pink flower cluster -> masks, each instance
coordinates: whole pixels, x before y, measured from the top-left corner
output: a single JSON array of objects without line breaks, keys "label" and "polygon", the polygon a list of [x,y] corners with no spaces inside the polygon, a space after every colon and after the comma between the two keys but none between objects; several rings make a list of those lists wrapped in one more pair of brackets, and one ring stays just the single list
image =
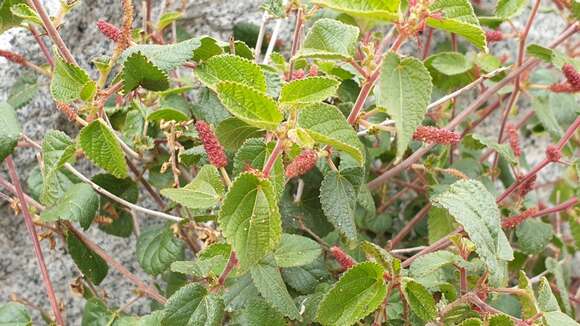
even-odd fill
[{"label": "pink flower cluster", "polygon": [[286,168],[285,173],[288,178],[292,178],[306,174],[309,171],[315,166],[318,158],[317,152],[313,150],[304,150],[301,154],[296,157]]},{"label": "pink flower cluster", "polygon": [[228,163],[228,159],[221,144],[213,131],[210,125],[204,121],[199,120],[195,123],[195,127],[206,152],[209,160],[211,164],[219,168],[225,167]]},{"label": "pink flower cluster", "polygon": [[446,129],[440,129],[435,127],[427,126],[419,126],[413,135],[413,139],[432,144],[454,144],[459,142],[461,138],[460,134]]}]

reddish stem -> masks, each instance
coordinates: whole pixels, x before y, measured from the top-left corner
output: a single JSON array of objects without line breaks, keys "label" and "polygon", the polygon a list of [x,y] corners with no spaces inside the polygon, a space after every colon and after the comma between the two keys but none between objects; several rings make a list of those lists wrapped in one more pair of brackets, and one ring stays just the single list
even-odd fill
[{"label": "reddish stem", "polygon": [[32,25],[31,26],[30,24],[29,29],[33,35],[33,36],[41,49],[49,65],[52,67],[54,66],[54,61],[50,52],[46,44],[42,38],[41,37],[36,28]]},{"label": "reddish stem", "polygon": [[273,150],[264,167],[262,172],[263,172],[264,177],[268,178],[271,172],[278,157],[282,154],[284,147],[284,140],[280,137],[279,137]]},{"label": "reddish stem", "polygon": [[372,73],[365,81],[360,91],[356,101],[347,119],[347,120],[351,125],[355,123],[359,115],[362,110],[367,99],[370,93],[373,88],[375,83],[380,75],[381,69],[380,70],[381,65],[379,64],[377,68]]},{"label": "reddish stem", "polygon": [[226,280],[231,272],[236,266],[238,264],[238,260],[235,252],[233,251],[232,251],[229,258],[228,262],[224,270],[220,276],[218,280],[218,283],[220,287],[224,285]]},{"label": "reddish stem", "polygon": [[58,302],[49,275],[38,237],[29,209],[27,201],[22,188],[14,162],[11,156],[8,156],[5,160],[6,165],[20,203],[22,213],[24,217],[25,224],[32,241],[34,250],[40,269],[44,285],[47,292],[53,313],[54,313],[57,325],[65,325],[59,308]]},{"label": "reddish stem", "polygon": [[292,40],[291,55],[289,70],[289,80],[291,80],[294,68],[294,58],[298,50],[300,43],[300,38],[302,27],[304,20],[303,16],[304,12],[303,13],[303,8],[298,8],[296,11],[296,18],[295,27]]}]

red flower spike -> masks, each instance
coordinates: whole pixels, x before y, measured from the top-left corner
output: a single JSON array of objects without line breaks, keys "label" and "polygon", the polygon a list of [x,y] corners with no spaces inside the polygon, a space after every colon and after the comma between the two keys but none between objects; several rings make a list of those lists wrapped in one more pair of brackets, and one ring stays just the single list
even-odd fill
[{"label": "red flower spike", "polygon": [[550,146],[549,144],[546,150],[546,155],[547,159],[551,162],[559,162],[562,157],[562,154],[560,149],[555,145],[551,144]]},{"label": "red flower spike", "polygon": [[529,178],[524,182],[521,184],[518,190],[518,193],[520,197],[524,197],[530,192],[534,189],[535,183],[537,178],[537,174],[535,174]]},{"label": "red flower spike", "polygon": [[492,31],[486,31],[486,39],[488,43],[498,42],[503,40],[503,35],[501,32],[501,31],[494,30]]},{"label": "red flower spike", "polygon": [[304,150],[301,154],[294,159],[286,168],[285,174],[289,179],[294,177],[301,176],[305,174],[313,168],[314,168],[318,159],[318,155],[316,151],[312,150]]},{"label": "red flower spike", "polygon": [[308,76],[313,77],[318,76],[319,71],[318,70],[318,66],[316,64],[312,64],[309,69]]},{"label": "red flower spike", "polygon": [[554,92],[555,93],[572,93],[580,91],[580,88],[574,88],[571,84],[565,83],[554,83],[549,86],[550,91]]},{"label": "red flower spike", "polygon": [[454,144],[460,141],[461,137],[458,133],[445,129],[441,129],[433,127],[427,126],[419,126],[413,135],[413,139],[421,141],[432,144]]},{"label": "red flower spike", "polygon": [[13,52],[2,50],[0,50],[0,57],[3,57],[7,59],[7,60],[17,64],[23,65],[26,63],[26,59],[22,56]]},{"label": "red flower spike", "polygon": [[519,136],[517,128],[514,125],[510,124],[507,127],[507,129],[509,141],[510,146],[517,157],[521,156],[522,153],[519,140]]},{"label": "red flower spike", "polygon": [[502,222],[502,227],[505,228],[513,228],[520,224],[525,220],[529,218],[538,212],[538,208],[534,207],[525,211],[518,215],[513,216],[505,219]]},{"label": "red flower spike", "polygon": [[101,19],[96,22],[97,27],[101,33],[111,40],[115,42],[119,42],[122,33],[120,29],[114,25],[109,23],[104,20]]},{"label": "red flower spike", "polygon": [[340,248],[336,246],[330,247],[330,251],[333,256],[337,261],[345,270],[350,268],[356,264],[355,260],[347,254]]},{"label": "red flower spike", "polygon": [[195,127],[209,159],[210,163],[218,168],[222,168],[228,165],[228,159],[218,139],[208,123],[199,119],[195,124]]},{"label": "red flower spike", "polygon": [[77,114],[75,109],[69,105],[65,103],[60,102],[56,102],[56,105],[57,109],[65,115],[69,121],[75,121]]},{"label": "red flower spike", "polygon": [[306,74],[303,69],[299,69],[292,72],[291,79],[289,80],[297,80],[304,79],[306,76]]},{"label": "red flower spike", "polygon": [[575,89],[580,89],[580,73],[570,64],[566,64],[562,67],[562,71],[569,84]]}]

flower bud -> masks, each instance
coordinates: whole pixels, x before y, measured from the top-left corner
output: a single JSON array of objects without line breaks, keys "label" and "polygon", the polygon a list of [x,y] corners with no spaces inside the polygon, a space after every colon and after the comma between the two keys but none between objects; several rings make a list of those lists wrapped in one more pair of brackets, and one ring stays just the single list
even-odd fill
[{"label": "flower bud", "polygon": [[580,73],[570,64],[566,64],[562,67],[562,71],[569,84],[575,89],[580,89]]},{"label": "flower bud", "polygon": [[534,189],[535,183],[537,178],[537,174],[535,174],[529,178],[524,182],[521,184],[518,190],[518,193],[520,197],[524,197],[525,196]]},{"label": "flower bud", "polygon": [[77,113],[75,109],[69,105],[65,103],[60,102],[56,102],[56,105],[57,109],[65,115],[69,121],[75,121],[76,117],[77,117]]},{"label": "flower bud", "polygon": [[522,151],[521,150],[519,139],[518,131],[516,127],[512,124],[508,124],[507,129],[509,142],[510,146],[514,153],[516,157],[522,156],[521,155]]},{"label": "flower bud", "polygon": [[310,170],[315,167],[318,157],[317,151],[312,150],[304,150],[301,154],[294,159],[286,168],[285,174],[287,178],[292,178],[306,174]]},{"label": "flower bud", "polygon": [[336,246],[330,247],[330,251],[333,256],[337,261],[345,270],[350,268],[355,265],[355,263],[354,259],[347,254],[340,248]]},{"label": "flower bud", "polygon": [[501,32],[501,31],[494,30],[492,31],[486,31],[486,39],[488,43],[498,42],[503,40],[503,35]]},{"label": "flower bud", "polygon": [[111,40],[115,42],[119,42],[122,33],[120,29],[114,25],[109,23],[102,19],[101,19],[96,22],[97,27],[101,33]]},{"label": "flower bud", "polygon": [[228,159],[218,139],[211,128],[209,124],[202,120],[198,120],[195,124],[195,127],[209,159],[210,163],[219,168],[225,167],[228,163]]},{"label": "flower bud", "polygon": [[551,144],[546,148],[546,155],[547,159],[551,162],[559,162],[562,156],[561,150],[555,145]]},{"label": "flower bud", "polygon": [[580,91],[580,88],[574,88],[571,84],[567,83],[554,83],[549,86],[550,91],[554,92],[555,93],[572,93]]},{"label": "flower bud", "polygon": [[421,141],[432,144],[452,144],[456,143],[460,141],[461,137],[458,133],[445,129],[441,129],[433,127],[427,126],[419,126],[413,135],[413,139]]}]

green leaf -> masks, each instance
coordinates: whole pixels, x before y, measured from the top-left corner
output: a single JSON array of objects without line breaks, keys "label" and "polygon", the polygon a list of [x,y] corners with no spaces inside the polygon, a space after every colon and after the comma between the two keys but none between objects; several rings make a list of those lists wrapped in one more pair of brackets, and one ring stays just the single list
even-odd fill
[{"label": "green leaf", "polygon": [[381,74],[376,91],[378,99],[377,102],[379,106],[385,107],[396,123],[397,137],[397,160],[400,160],[405,152],[413,134],[424,118],[431,96],[432,87],[431,76],[421,61],[412,57],[407,57],[402,59],[395,54],[389,53],[384,58],[381,70]]},{"label": "green leaf", "polygon": [[250,302],[253,298],[257,298],[260,294],[254,285],[252,281],[250,273],[248,273],[243,276],[236,278],[227,289],[227,290],[224,294],[224,301],[226,305],[226,311],[235,311],[240,310]]},{"label": "green leaf", "polygon": [[261,9],[266,11],[267,12],[272,16],[278,18],[282,18],[286,16],[284,6],[284,4],[282,0],[265,0],[260,7]]},{"label": "green leaf", "polygon": [[31,79],[26,77],[22,77],[13,84],[7,99],[7,103],[13,107],[14,109],[18,109],[29,103],[38,93],[39,87],[38,83],[36,79]]},{"label": "green leaf", "polygon": [[55,58],[55,66],[50,86],[50,93],[57,102],[69,103],[81,99],[87,101],[93,98],[96,92],[96,87],[95,82],[90,79],[86,71],[76,65],[65,62],[63,58],[57,55]]},{"label": "green leaf", "polygon": [[171,12],[166,12],[161,15],[158,20],[156,28],[158,31],[162,31],[167,27],[173,23],[181,19],[183,15],[184,14],[180,12],[170,11]]},{"label": "green leaf", "polygon": [[368,256],[372,257],[376,262],[380,264],[388,271],[393,275],[398,274],[398,270],[399,268],[395,266],[400,264],[400,261],[394,257],[383,248],[369,241],[364,240],[360,246],[363,252]]},{"label": "green leaf", "polygon": [[498,0],[495,10],[495,16],[505,19],[509,19],[520,15],[527,5],[529,1],[525,0]]},{"label": "green leaf", "polygon": [[215,294],[208,292],[201,284],[190,284],[183,287],[173,294],[168,300],[163,311],[161,323],[162,326],[176,325],[189,326],[197,326],[201,325],[208,326],[215,326],[222,325],[222,321],[224,317],[224,304],[222,299]]},{"label": "green leaf", "polygon": [[242,311],[232,319],[232,324],[239,325],[257,325],[280,326],[284,326],[288,324],[283,315],[276,310],[262,298],[258,297],[251,297]]},{"label": "green leaf", "polygon": [[104,122],[99,119],[92,122],[80,131],[79,143],[86,156],[94,163],[118,178],[122,178],[126,177],[128,173],[123,151],[114,134]]},{"label": "green leaf", "polygon": [[80,183],[72,186],[64,193],[63,197],[59,199],[56,205],[42,212],[40,216],[43,221],[55,221],[59,219],[74,221],[78,221],[84,229],[88,228],[95,216],[99,207],[100,199],[99,195],[92,189],[92,187],[84,183]]},{"label": "green leaf", "polygon": [[542,277],[539,284],[538,289],[538,293],[537,297],[538,301],[538,305],[541,311],[543,312],[560,311],[560,306],[559,308],[558,302],[551,289],[549,281],[544,277]]},{"label": "green leaf", "polygon": [[278,268],[265,262],[261,262],[252,266],[250,269],[251,276],[254,284],[263,298],[277,310],[285,316],[294,320],[300,320],[301,316],[288,291]]},{"label": "green leaf", "polygon": [[259,65],[247,59],[234,55],[228,54],[224,54],[211,57],[203,64],[194,70],[195,75],[203,84],[211,89],[215,90],[217,86],[220,82],[227,81],[236,82],[253,88],[261,92],[266,92],[266,79]]},{"label": "green leaf", "polygon": [[173,262],[178,260],[182,260],[184,253],[183,243],[178,239],[174,237],[170,228],[166,227],[147,229],[138,237],[136,254],[140,265],[148,274],[156,275],[166,271]]},{"label": "green leaf", "polygon": [[312,58],[348,60],[354,56],[360,31],[357,27],[345,24],[336,20],[326,18],[322,18],[315,22],[306,36],[303,46],[296,56],[298,58]]},{"label": "green leaf", "polygon": [[15,16],[21,18],[22,20],[31,22],[37,24],[41,26],[43,24],[41,19],[38,15],[30,6],[25,3],[19,3],[21,4],[16,4],[11,6],[10,9],[11,13]]},{"label": "green leaf", "polygon": [[341,278],[336,282],[322,300],[317,313],[317,321],[324,325],[351,325],[375,311],[386,297],[386,286],[383,276],[384,270],[380,265],[370,262],[364,262],[353,267],[343,274]]},{"label": "green leaf", "polygon": [[284,268],[281,270],[284,281],[288,286],[300,293],[305,294],[313,293],[318,285],[331,277],[328,271],[322,256],[318,256],[313,262],[306,265],[296,267]]},{"label": "green leaf", "polygon": [[125,93],[128,93],[140,86],[148,90],[155,91],[162,91],[169,88],[169,81],[166,73],[147,59],[147,57],[140,52],[136,52],[131,54],[124,63],[122,73],[124,84],[123,88]]},{"label": "green leaf", "polygon": [[[137,184],[130,178],[119,179],[112,175],[108,174],[101,173],[93,176],[92,181],[99,186],[103,188],[116,196],[121,198],[127,201],[132,203],[136,203],[138,199],[139,195],[139,188]],[[115,202],[107,197],[103,197],[105,201],[115,204]]]},{"label": "green leaf", "polygon": [[279,110],[275,101],[262,92],[246,85],[235,82],[224,81],[217,84],[217,90],[218,96],[222,103],[234,116],[252,126],[269,130],[275,130],[283,119],[283,115]]},{"label": "green leaf", "polygon": [[[276,143],[270,142],[267,146],[263,139],[252,138],[254,139],[248,139],[239,149],[234,159],[234,176],[246,171],[247,166],[258,170],[262,170],[274,149]],[[284,189],[285,183],[285,172],[281,157],[278,157],[271,172],[270,177],[271,182],[276,194],[279,198]]]},{"label": "green leaf", "polygon": [[341,234],[351,240],[356,240],[357,236],[357,232],[354,217],[356,206],[356,190],[350,181],[343,175],[336,171],[331,171],[326,174],[320,188],[320,202],[325,215],[328,219]]},{"label": "green leaf", "polygon": [[320,256],[322,250],[318,243],[306,237],[298,235],[283,233],[281,239],[280,246],[273,252],[277,267],[289,267],[302,266],[310,263]]},{"label": "green leaf", "polygon": [[32,321],[28,311],[25,306],[17,303],[6,303],[4,304],[0,304],[0,325],[13,326],[32,326]]},{"label": "green leaf", "polygon": [[162,108],[152,112],[147,116],[147,121],[159,121],[163,120],[168,121],[186,121],[190,118],[183,112],[179,110],[173,108],[165,107],[167,108]]},{"label": "green leaf", "polygon": [[270,181],[261,179],[252,174],[244,173],[236,178],[226,196],[219,215],[219,222],[224,235],[235,251],[239,260],[241,270],[244,271],[262,259],[278,245],[281,237],[281,217],[279,211],[275,192]]},{"label": "green leaf", "polygon": [[552,226],[537,219],[527,219],[516,228],[516,235],[518,239],[518,243],[521,251],[529,255],[540,254],[550,242],[553,236]]},{"label": "green leaf", "polygon": [[486,147],[491,149],[499,153],[499,155],[508,161],[512,164],[518,164],[518,159],[511,148],[508,144],[498,144],[495,140],[488,138],[482,136],[474,133],[471,137]]},{"label": "green leaf", "polygon": [[307,77],[309,78],[294,80],[286,84],[282,88],[279,102],[284,103],[298,104],[305,103],[320,102],[330,97],[335,95],[340,83],[338,80],[326,77]]},{"label": "green leaf", "polygon": [[430,57],[430,65],[439,72],[445,75],[449,76],[458,75],[467,72],[473,68],[473,63],[467,60],[467,58],[463,54],[456,52],[440,52]]},{"label": "green leaf", "polygon": [[216,125],[231,117],[231,115],[227,109],[222,105],[219,99],[215,93],[205,86],[199,93],[198,96],[199,101],[192,106],[192,111],[194,116],[199,119],[203,120],[211,124]]},{"label": "green leaf", "polygon": [[43,181],[43,186],[41,196],[41,202],[48,204],[54,204],[56,200],[63,194],[63,189],[60,185],[60,180],[59,176],[60,170],[64,165],[66,163],[73,159],[76,147],[72,139],[62,132],[55,130],[51,130],[46,133],[42,143],[42,154],[44,162],[44,169],[42,169]]},{"label": "green leaf", "polygon": [[490,283],[496,286],[504,283],[506,274],[506,261],[513,260],[513,251],[501,227],[500,213],[493,195],[489,193],[483,184],[475,180],[459,180],[450,186],[448,190],[430,199],[435,206],[447,209],[452,216],[460,223],[476,246],[475,250],[485,263],[490,273]]},{"label": "green leaf", "polygon": [[217,137],[219,138],[220,142],[226,149],[233,150],[238,149],[248,138],[258,138],[263,136],[264,132],[258,128],[252,126],[239,119],[233,117],[224,120],[217,126],[216,131]]},{"label": "green leaf", "polygon": [[161,194],[180,204],[193,209],[206,209],[214,207],[218,204],[222,197],[225,190],[219,173],[215,167],[211,165],[205,165],[200,170],[195,179],[183,188],[166,188],[161,190]]},{"label": "green leaf", "polygon": [[534,96],[532,100],[532,106],[537,116],[541,123],[544,127],[552,136],[560,138],[564,133],[564,131],[556,119],[555,114],[552,110],[552,106],[550,105],[548,96],[542,95],[538,96]]},{"label": "green leaf", "polygon": [[188,40],[173,44],[162,45],[150,44],[141,44],[129,47],[123,54],[120,60],[120,64],[125,65],[128,60],[137,53],[145,57],[147,62],[164,71],[168,71],[178,67],[193,58],[193,51],[202,45],[199,38],[193,38]]},{"label": "green leaf", "polygon": [[341,112],[334,106],[322,103],[310,105],[301,109],[298,116],[297,122],[297,126],[306,130],[311,138],[320,143],[329,145],[340,151],[344,152],[349,155],[362,165],[364,158],[361,150],[362,145],[354,129],[350,126]]},{"label": "green leaf", "polygon": [[447,251],[442,250],[435,252],[426,254],[416,259],[411,265],[409,269],[410,275],[415,279],[420,281],[424,278],[426,278],[440,269],[445,266],[451,265],[462,261],[461,257],[454,253]]},{"label": "green leaf", "polygon": [[574,61],[563,53],[559,51],[536,44],[531,44],[527,46],[526,53],[531,56],[535,57],[544,61],[550,63],[559,68],[561,68],[565,63],[569,63],[574,64]]},{"label": "green leaf", "polygon": [[71,232],[66,233],[67,247],[68,251],[73,260],[85,277],[87,277],[94,285],[99,285],[106,276],[108,272],[108,265],[103,259],[91,250]]},{"label": "green leaf", "polygon": [[465,38],[475,46],[481,50],[487,51],[487,47],[485,34],[479,24],[479,22],[469,1],[465,0],[436,0],[430,7],[430,11],[440,11],[443,15],[443,19],[427,18],[427,25],[434,28],[440,29],[463,36]]},{"label": "green leaf", "polygon": [[11,28],[19,26],[22,20],[20,17],[13,15],[10,9],[12,6],[24,3],[25,5],[26,1],[24,0],[2,0],[0,3],[0,34]]},{"label": "green leaf", "polygon": [[458,226],[453,217],[449,214],[447,210],[437,207],[432,207],[429,212],[428,219],[428,226],[429,244],[432,244],[454,231]]},{"label": "green leaf", "polygon": [[489,319],[489,326],[514,326],[514,323],[508,315],[503,314],[500,314],[492,316]]},{"label": "green leaf", "polygon": [[437,316],[437,310],[435,305],[435,301],[430,293],[419,283],[410,279],[404,279],[402,283],[402,291],[404,296],[412,311],[423,321],[433,321]]},{"label": "green leaf", "polygon": [[336,11],[347,14],[358,19],[366,20],[395,21],[399,18],[398,12],[400,1],[396,0],[314,0],[312,3],[335,10]]},{"label": "green leaf", "polygon": [[5,102],[0,102],[0,162],[3,162],[6,157],[12,154],[17,144],[20,137],[21,129],[20,124],[17,118],[16,113],[12,106],[11,106]]},{"label": "green leaf", "polygon": [[558,295],[559,295],[564,308],[564,311],[568,314],[572,314],[572,308],[569,299],[568,285],[567,284],[564,271],[562,264],[551,257],[547,257],[545,262],[546,270],[554,276],[558,290]]},{"label": "green leaf", "polygon": [[548,312],[544,314],[544,319],[546,323],[546,326],[578,326],[579,324],[573,319],[564,313],[559,311],[551,311],[553,312]]}]

